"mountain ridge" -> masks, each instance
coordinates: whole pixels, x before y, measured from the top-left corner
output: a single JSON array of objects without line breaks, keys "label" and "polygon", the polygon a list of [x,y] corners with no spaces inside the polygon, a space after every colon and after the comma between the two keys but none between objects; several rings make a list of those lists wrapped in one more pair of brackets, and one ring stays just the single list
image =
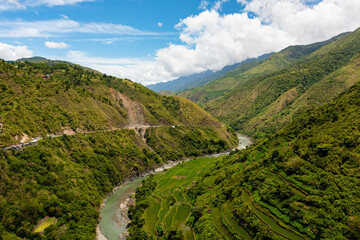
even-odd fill
[{"label": "mountain ridge", "polygon": [[213,72],[209,70],[202,73],[194,74],[188,76],[182,77],[166,82],[149,85],[145,86],[156,92],[167,91],[172,91],[176,92],[203,85],[207,83],[215,80],[232,71],[236,69],[240,66],[248,62],[260,60],[264,59],[270,56],[272,53],[268,54],[264,54],[256,58],[248,59],[239,63],[236,63],[232,65],[228,65],[222,68],[221,70]]},{"label": "mountain ridge", "polygon": [[246,63],[235,70],[226,74],[220,78],[210,82],[203,86],[193,88],[177,92],[176,95],[189,99],[203,107],[208,103],[221,97],[255,77],[261,76],[275,72],[285,68],[302,58],[311,54],[323,46],[335,41],[340,38],[347,35],[349,33],[343,33],[326,41],[315,43],[308,45],[302,45],[290,46],[276,53],[274,53],[269,57],[260,61],[254,61]]}]

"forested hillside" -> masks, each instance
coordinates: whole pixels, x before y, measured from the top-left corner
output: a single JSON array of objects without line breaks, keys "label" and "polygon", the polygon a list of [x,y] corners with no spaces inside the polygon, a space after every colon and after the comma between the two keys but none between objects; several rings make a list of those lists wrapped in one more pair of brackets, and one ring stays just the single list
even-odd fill
[{"label": "forested hillside", "polygon": [[220,71],[213,72],[209,70],[202,73],[194,74],[189,76],[181,77],[171,81],[158,83],[157,84],[147,85],[148,88],[157,92],[165,92],[170,91],[175,92],[197,87],[202,86],[209,82],[213,81],[221,77],[245,64],[249,62],[258,60],[259,61],[269,57],[272,53],[268,54],[265,54],[255,59],[248,59],[242,62],[230,65],[223,67]]},{"label": "forested hillside", "polygon": [[[101,74],[76,65],[51,61],[43,63],[21,62],[6,63],[3,60],[0,64],[0,145],[3,149],[7,145],[21,142],[25,144],[33,138],[42,137],[34,146],[19,147],[0,151],[0,239],[94,239],[96,226],[99,219],[99,209],[103,198],[118,184],[126,179],[134,177],[166,162],[228,149],[237,143],[235,134],[199,107],[188,100],[177,97],[161,96],[137,83]],[[157,142],[162,143],[157,148]]]},{"label": "forested hillside", "polygon": [[211,107],[213,102],[227,94],[238,87],[242,86],[244,83],[251,82],[252,78],[272,73],[278,71],[287,67],[300,59],[308,56],[323,46],[335,41],[346,34],[342,34],[327,41],[311,44],[309,45],[291,46],[277,53],[271,54],[270,56],[264,55],[252,61],[243,64],[235,70],[228,73],[220,78],[210,82],[203,86],[188,89],[178,92],[177,95],[187,98],[203,107]]},{"label": "forested hillside", "polygon": [[[187,163],[159,176],[148,179],[136,192],[137,206],[129,212],[133,220],[130,239],[162,238],[183,239],[276,239],[360,239],[360,233],[360,154],[360,84],[357,84],[330,103],[300,115],[279,132],[264,139],[247,149],[231,155],[217,162],[209,161],[211,167],[199,160],[198,172]],[[169,213],[163,216],[164,211]],[[155,212],[159,215],[150,214]]]},{"label": "forested hillside", "polygon": [[0,135],[0,146],[36,137],[69,132],[82,132],[121,128],[128,126],[143,125],[176,125],[199,126],[210,126],[226,132],[220,123],[194,104],[189,101],[175,97],[160,96],[152,91],[138,84],[125,79],[120,79],[90,71],[79,66],[62,63],[49,65],[42,63],[20,62],[9,63],[0,62],[0,89],[1,93],[0,120],[4,126]]},{"label": "forested hillside", "polygon": [[239,130],[254,136],[258,136],[264,133],[273,133],[287,123],[296,116],[313,107],[319,106],[330,101],[354,84],[360,81],[359,69],[360,51],[360,29],[354,32],[342,37],[336,41],[326,45],[313,53],[309,56],[301,59],[282,70],[266,75],[253,78],[220,98],[206,104],[205,107],[210,113]]}]

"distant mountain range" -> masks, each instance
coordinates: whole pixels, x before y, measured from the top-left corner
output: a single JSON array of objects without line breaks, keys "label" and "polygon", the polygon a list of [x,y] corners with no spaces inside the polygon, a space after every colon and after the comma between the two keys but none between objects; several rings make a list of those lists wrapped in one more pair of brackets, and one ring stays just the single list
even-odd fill
[{"label": "distant mountain range", "polygon": [[261,60],[267,58],[273,54],[271,53],[265,54],[257,58],[253,59],[249,59],[242,62],[231,65],[226,66],[220,70],[215,72],[209,70],[204,72],[182,77],[176,79],[171,81],[149,85],[145,86],[156,92],[167,91],[171,91],[175,92],[195,87],[204,85],[209,82],[213,81],[236,69],[242,65],[249,62],[256,60]]}]

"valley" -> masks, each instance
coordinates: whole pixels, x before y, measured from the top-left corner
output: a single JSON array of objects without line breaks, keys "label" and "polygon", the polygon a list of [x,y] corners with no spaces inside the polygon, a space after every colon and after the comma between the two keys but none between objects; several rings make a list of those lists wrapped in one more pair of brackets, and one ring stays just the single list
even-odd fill
[{"label": "valley", "polygon": [[[229,155],[231,151],[227,151],[222,153],[209,155],[204,157],[193,159],[187,159],[176,162],[172,162],[147,173],[142,176],[124,184],[124,186],[116,187],[112,194],[108,197],[104,203],[104,207],[101,211],[101,217],[97,237],[100,240],[104,238],[110,240],[122,239],[128,235],[126,227],[130,221],[128,218],[119,213],[124,211],[126,215],[128,209],[131,204],[132,206],[130,196],[135,193],[135,189],[140,186],[145,176],[149,176],[151,174],[157,174],[156,178],[161,178],[163,183],[166,183],[164,187],[167,190],[173,178],[187,180],[188,183],[200,178],[204,171],[213,166],[215,161],[219,161],[218,157]],[[238,134],[239,143],[235,149],[244,149],[251,145],[251,139],[245,136]],[[173,195],[173,189],[169,189],[169,192],[166,197],[161,194],[152,196],[156,199],[164,199],[166,202],[167,197]],[[158,212],[153,212],[149,209],[146,215],[150,218],[158,217]],[[185,199],[181,197],[177,199],[176,205],[187,205]],[[166,206],[169,203],[165,202],[156,205],[162,206],[162,205]],[[188,216],[186,216],[184,221],[179,224],[185,226],[185,222]],[[163,215],[168,213],[164,210],[158,209],[158,211],[163,211]],[[181,185],[186,186],[185,182],[181,180]],[[197,171],[197,174],[189,174],[193,171]],[[198,169],[201,165],[205,169]],[[176,171],[175,178],[173,173],[171,172]],[[181,170],[176,170],[179,169],[187,169],[187,171]],[[153,204],[152,209],[156,208]],[[154,224],[158,221],[152,221]],[[166,176],[170,173],[170,177]],[[156,226],[148,226],[154,228]],[[119,237],[120,235],[124,237]]]},{"label": "valley", "polygon": [[[176,240],[211,239],[273,239],[277,240],[360,239],[360,29],[335,36],[329,40],[305,45],[290,46],[280,51],[226,66],[215,72],[208,70],[169,82],[152,85],[153,89],[166,90],[158,94],[140,84],[125,78],[118,78],[67,61],[51,60],[40,57],[22,58],[16,61],[0,60],[0,240],[11,240],[126,239],[133,240],[172,239]],[[164,77],[170,77],[164,66],[155,70]],[[189,60],[189,68],[204,70]],[[180,37],[190,43],[190,35]],[[181,72],[182,66],[177,65],[173,70]],[[197,49],[183,48],[179,52]],[[159,59],[164,52],[156,52]],[[46,47],[55,45],[46,41]],[[82,52],[68,52],[76,55]],[[174,63],[169,60],[167,67]],[[175,89],[165,89],[168,85]]]},{"label": "valley", "polygon": [[[176,167],[162,174],[148,178],[136,191],[136,206],[128,212],[132,222],[130,229],[130,239],[151,239],[152,237],[168,239],[295,239],[357,239],[359,235],[359,211],[358,207],[359,195],[359,171],[360,167],[359,156],[359,103],[360,85],[356,84],[334,101],[301,115],[276,134],[261,140],[244,150],[219,159],[199,159],[196,168],[192,161]],[[207,163],[202,165],[201,160]]]},{"label": "valley", "polygon": [[[0,135],[0,147],[21,145],[0,151],[0,217],[0,235],[7,239],[17,239],[21,238],[36,239],[41,238],[50,239],[55,237],[63,239],[93,239],[98,221],[102,199],[117,185],[162,165],[167,162],[226,150],[237,144],[236,134],[199,107],[187,100],[176,97],[160,96],[139,84],[98,73],[76,65],[48,60],[47,63],[26,61],[8,63],[0,61],[0,97],[1,101],[0,116],[2,127]],[[29,143],[24,139],[35,139],[33,143]],[[34,231],[37,225],[41,226],[40,230]],[[53,224],[45,219],[54,219]]]}]

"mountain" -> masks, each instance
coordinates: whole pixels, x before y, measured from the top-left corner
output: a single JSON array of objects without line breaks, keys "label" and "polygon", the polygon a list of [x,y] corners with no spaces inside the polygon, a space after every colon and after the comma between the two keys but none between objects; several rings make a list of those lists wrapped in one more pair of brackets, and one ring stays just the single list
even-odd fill
[{"label": "mountain", "polygon": [[[25,62],[41,64],[45,64],[51,66],[56,65],[63,64],[71,66],[76,66],[84,69],[90,71],[97,73],[101,73],[97,71],[83,66],[66,61],[58,60],[51,60],[43,57],[37,56],[33,56],[35,57],[26,58],[22,58],[17,60],[14,62]],[[13,63],[14,61],[10,61],[9,63]]]},{"label": "mountain", "polygon": [[99,219],[99,208],[106,195],[118,184],[155,168],[166,162],[225,150],[236,144],[236,136],[232,131],[189,100],[177,97],[161,96],[137,83],[124,79],[120,79],[91,71],[76,65],[59,63],[44,64],[40,58],[40,63],[28,61],[0,62],[0,147],[0,200],[0,239],[94,239],[96,226]]},{"label": "mountain", "polygon": [[[360,184],[359,177],[360,162],[359,154],[360,84],[356,85],[335,100],[324,106],[307,112],[296,119],[276,134],[260,142],[249,149],[219,163],[209,174],[208,178],[215,179],[216,186],[207,192],[205,185],[206,178],[194,186],[193,191],[196,196],[195,205],[200,212],[193,212],[196,219],[194,227],[200,236],[208,236],[212,234],[218,234],[210,224],[207,209],[223,208],[222,217],[229,210],[230,217],[236,221],[223,220],[223,228],[236,230],[236,226],[243,228],[254,238],[281,239],[285,238],[296,239],[360,239],[360,211],[358,205],[360,200],[359,189]],[[225,211],[227,205],[231,208]]]},{"label": "mountain", "polygon": [[334,42],[329,43],[306,57],[300,59],[282,70],[249,79],[236,88],[219,98],[202,105],[209,112],[223,121],[229,124],[234,128],[253,136],[258,136],[264,133],[273,133],[290,121],[296,116],[313,107],[319,106],[330,101],[360,80],[359,72],[360,50],[360,28],[352,33],[343,36]]},{"label": "mountain", "polygon": [[[284,239],[302,240],[307,239],[360,239],[360,155],[360,82],[324,106],[310,110],[299,116],[277,133],[262,139],[246,150],[234,152],[229,156],[218,160],[198,159],[193,162],[183,164],[166,173],[148,178],[136,192],[136,206],[129,210],[132,220],[129,239],[181,239],[185,237],[193,239]],[[182,177],[187,172],[192,178]],[[194,163],[198,171],[194,171]]]},{"label": "mountain", "polygon": [[201,86],[207,83],[217,79],[223,76],[227,73],[236,69],[240,66],[248,62],[257,60],[261,60],[271,56],[272,53],[268,54],[265,54],[255,59],[249,59],[242,62],[231,65],[226,66],[220,70],[215,72],[209,71],[209,70],[202,73],[195,74],[188,76],[179,78],[171,81],[149,85],[147,85],[148,88],[156,92],[167,91],[173,91],[175,92],[184,90],[189,88]]},{"label": "mountain", "polygon": [[220,78],[210,82],[202,86],[196,87],[177,92],[177,95],[189,99],[203,107],[208,103],[222,97],[227,94],[232,90],[251,80],[252,78],[266,75],[286,68],[301,59],[310,55],[315,51],[328,44],[337,40],[347,34],[346,32],[327,41],[312,44],[308,45],[290,46],[279,52],[273,54],[269,57],[245,63],[235,70],[228,73]]}]

